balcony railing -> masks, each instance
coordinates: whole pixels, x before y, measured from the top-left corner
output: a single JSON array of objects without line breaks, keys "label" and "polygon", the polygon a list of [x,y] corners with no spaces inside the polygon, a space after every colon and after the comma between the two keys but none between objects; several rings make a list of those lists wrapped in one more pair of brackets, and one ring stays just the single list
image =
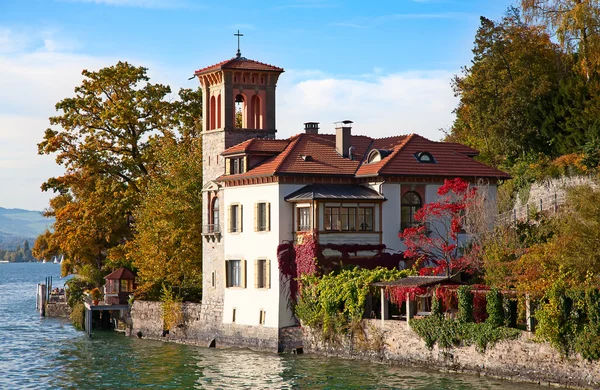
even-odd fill
[{"label": "balcony railing", "polygon": [[203,234],[216,234],[221,232],[220,229],[220,225],[218,224],[206,224],[208,225],[203,225]]}]

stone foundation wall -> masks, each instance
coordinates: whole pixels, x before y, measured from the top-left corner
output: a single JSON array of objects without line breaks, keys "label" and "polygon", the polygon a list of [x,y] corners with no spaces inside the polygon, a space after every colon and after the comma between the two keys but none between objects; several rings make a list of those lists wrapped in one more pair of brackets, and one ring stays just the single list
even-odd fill
[{"label": "stone foundation wall", "polygon": [[[196,303],[182,303],[183,320],[181,324],[163,335],[163,325],[160,302],[140,301],[135,301],[131,310],[131,326],[128,335],[161,340],[181,342],[195,345],[221,347],[244,347],[259,351],[278,352],[282,349],[279,344],[279,329],[275,328],[220,323],[221,319],[221,311],[218,311],[218,307],[209,307]],[[286,337],[286,345],[291,345],[290,336]],[[301,341],[301,333],[295,334]]]},{"label": "stone foundation wall", "polygon": [[71,313],[71,308],[65,303],[46,303],[45,315],[48,317],[64,317],[68,318]]},{"label": "stone foundation wall", "polygon": [[413,365],[452,371],[476,373],[511,380],[558,384],[563,386],[600,389],[600,362],[591,363],[578,358],[567,360],[562,359],[559,353],[547,343],[535,343],[530,333],[524,332],[520,339],[503,341],[490,348],[484,354],[477,352],[474,346],[453,348],[449,350],[441,350],[436,347],[432,350],[428,349],[418,335],[407,328],[406,321],[385,321],[383,326],[381,320],[365,320],[366,338],[351,340],[347,338],[333,345],[322,342],[320,338],[313,330],[304,328],[304,352],[348,358],[383,361],[405,365]]}]

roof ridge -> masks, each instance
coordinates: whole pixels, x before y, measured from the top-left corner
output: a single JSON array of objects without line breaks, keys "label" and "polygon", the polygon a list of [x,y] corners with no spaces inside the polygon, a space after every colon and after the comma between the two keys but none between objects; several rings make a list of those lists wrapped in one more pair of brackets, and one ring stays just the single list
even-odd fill
[{"label": "roof ridge", "polygon": [[377,171],[378,175],[387,165],[408,143],[408,142],[412,140],[416,134],[412,133],[406,136],[406,137],[398,146],[388,157],[385,162],[381,165]]},{"label": "roof ridge", "polygon": [[278,171],[286,160],[288,155],[290,154],[293,149],[298,143],[299,139],[301,138],[299,134],[292,142],[291,138],[290,137],[290,142],[288,145],[277,157],[281,157],[281,161],[279,161],[275,168],[273,172],[274,174],[278,172]]},{"label": "roof ridge", "polygon": [[456,150],[452,150],[452,152],[458,156],[464,158],[462,159],[467,159],[467,161],[474,162],[479,165],[495,171],[502,174],[507,175],[505,174],[507,173],[502,171],[497,168],[474,159],[468,156],[458,152]]}]

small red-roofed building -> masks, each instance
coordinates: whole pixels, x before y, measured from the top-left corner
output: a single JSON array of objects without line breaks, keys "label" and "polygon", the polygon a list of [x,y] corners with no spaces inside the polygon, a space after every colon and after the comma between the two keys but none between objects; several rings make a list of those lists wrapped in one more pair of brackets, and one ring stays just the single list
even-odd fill
[{"label": "small red-roofed building", "polygon": [[212,323],[216,343],[231,344],[265,350],[281,350],[280,330],[297,324],[289,300],[289,280],[280,271],[277,258],[277,247],[284,242],[293,242],[302,233],[315,232],[320,244],[360,244],[402,252],[405,246],[397,233],[415,224],[414,214],[422,205],[438,200],[437,190],[445,180],[460,177],[474,184],[485,183],[490,207],[495,207],[497,182],[510,178],[508,174],[476,161],[477,151],[460,144],[432,141],[416,134],[404,134],[403,128],[388,138],[352,134],[352,121],[338,122],[330,134],[321,133],[317,122],[306,122],[304,131],[287,139],[275,139],[275,87],[282,68],[247,59],[238,54],[235,58],[195,71],[203,90],[203,171],[204,177],[203,310]]}]

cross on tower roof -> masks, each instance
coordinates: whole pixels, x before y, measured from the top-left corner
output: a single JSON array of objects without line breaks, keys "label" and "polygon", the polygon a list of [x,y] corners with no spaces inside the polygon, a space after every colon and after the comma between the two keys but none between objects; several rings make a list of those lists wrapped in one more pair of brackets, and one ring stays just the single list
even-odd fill
[{"label": "cross on tower roof", "polygon": [[237,58],[239,58],[241,57],[240,44],[240,37],[244,35],[242,34],[240,34],[239,29],[236,34],[233,35],[236,36],[237,36],[238,43],[238,47],[236,55]]}]

